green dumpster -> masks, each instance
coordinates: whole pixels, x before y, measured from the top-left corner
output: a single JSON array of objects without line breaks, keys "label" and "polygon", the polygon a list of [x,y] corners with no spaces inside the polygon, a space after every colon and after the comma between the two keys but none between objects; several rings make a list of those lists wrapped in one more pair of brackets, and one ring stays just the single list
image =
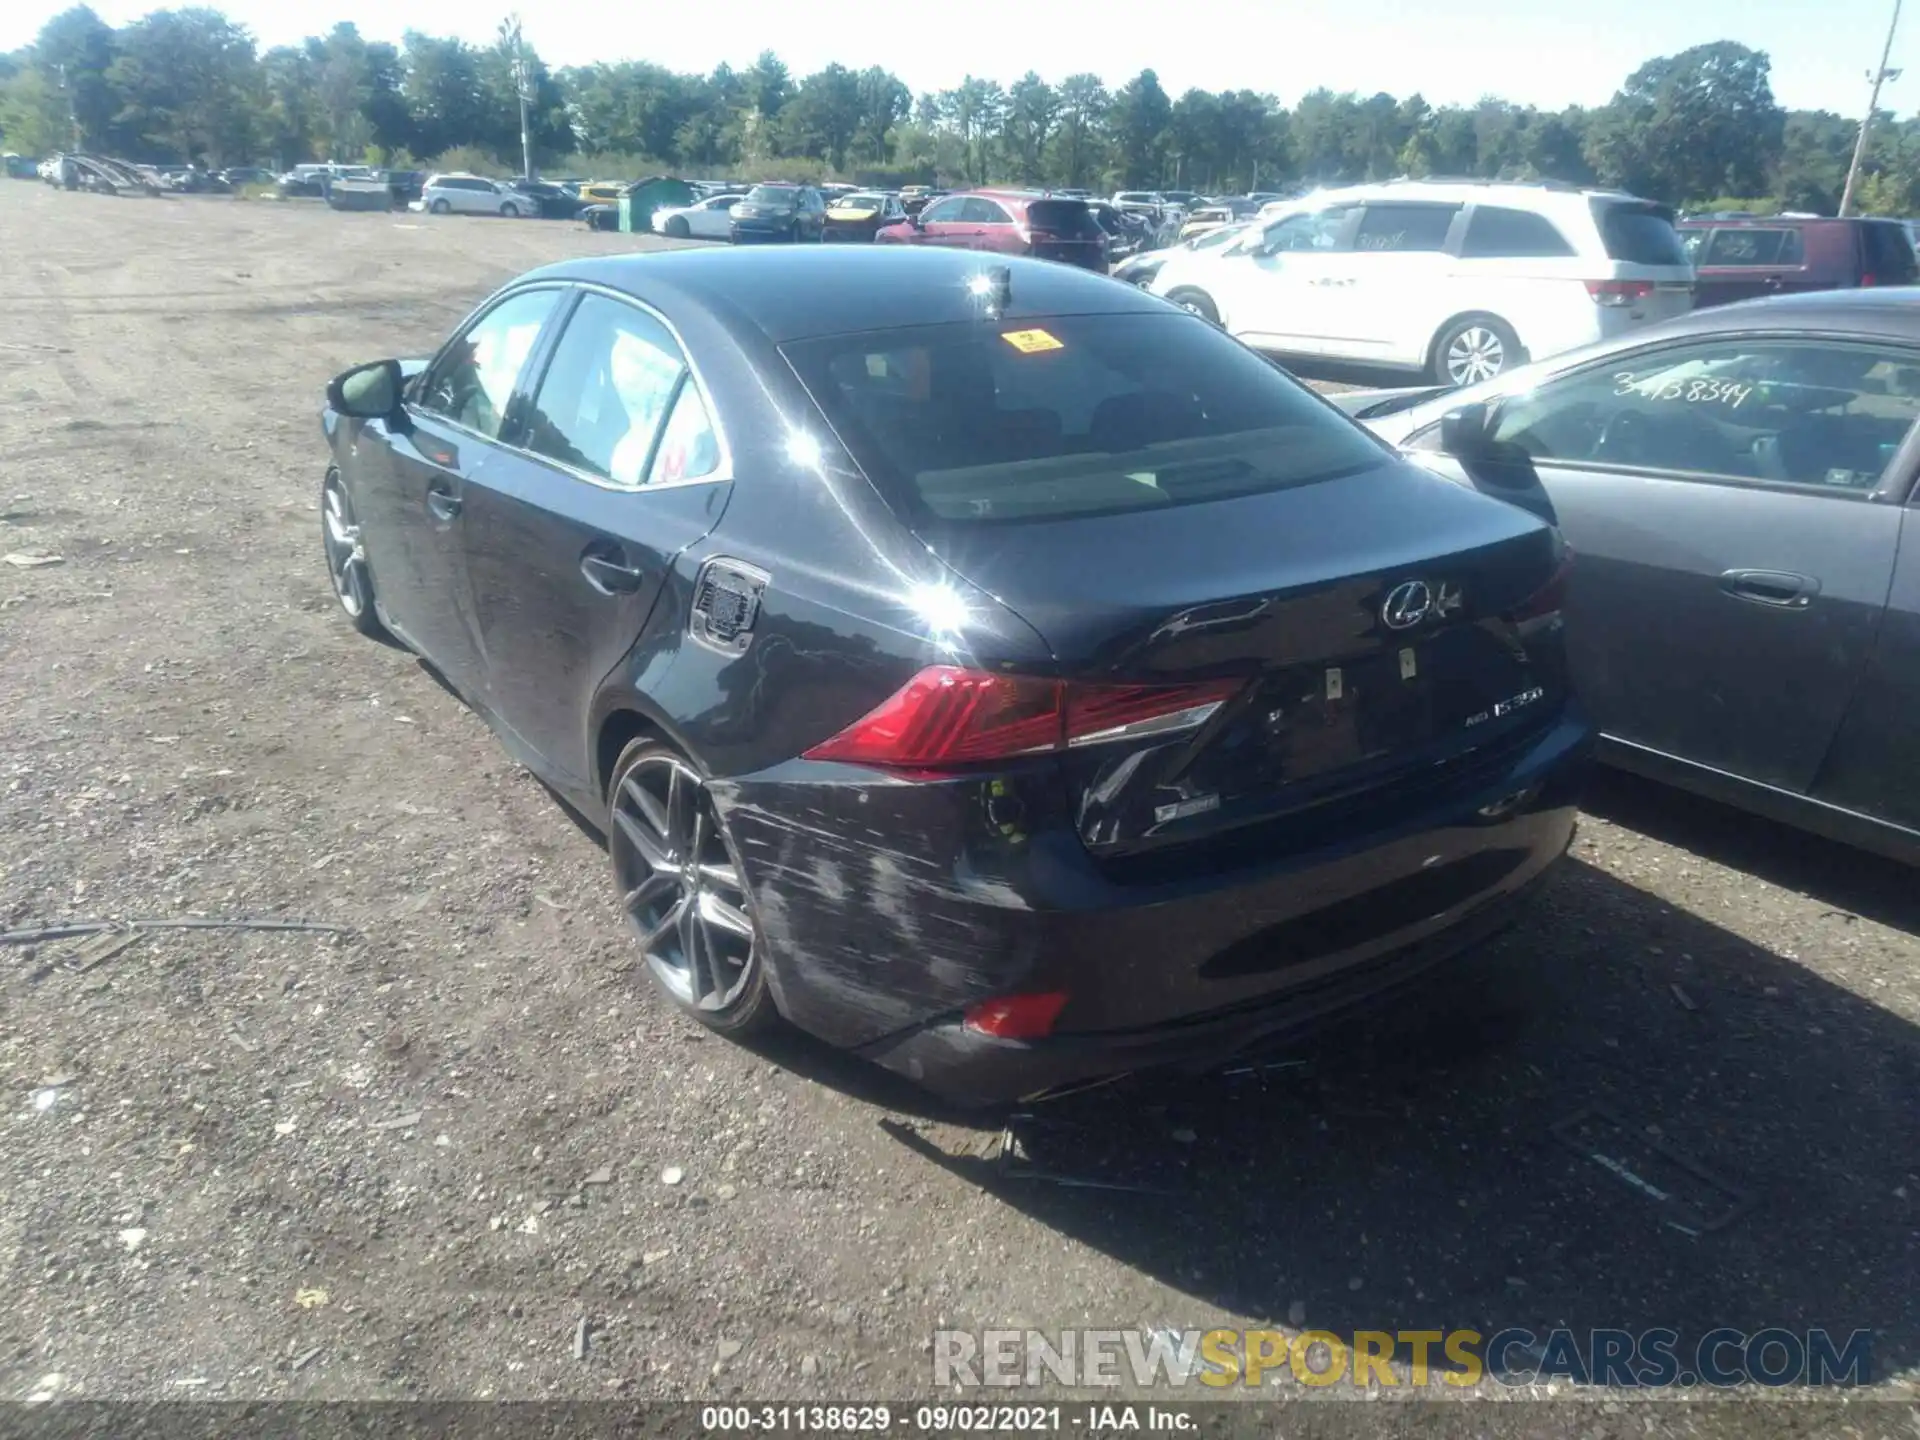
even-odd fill
[{"label": "green dumpster", "polygon": [[652,216],[659,209],[691,205],[699,198],[690,184],[673,177],[655,176],[637,181],[626,189],[620,200],[619,229],[625,233],[645,233],[650,231]]}]

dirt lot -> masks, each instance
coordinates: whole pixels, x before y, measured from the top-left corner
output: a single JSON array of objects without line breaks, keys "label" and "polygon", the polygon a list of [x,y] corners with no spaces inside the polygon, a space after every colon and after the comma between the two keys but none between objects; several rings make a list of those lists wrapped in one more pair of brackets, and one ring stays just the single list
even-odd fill
[{"label": "dirt lot", "polygon": [[[802,1042],[755,1054],[704,1036],[650,995],[621,928],[598,846],[410,656],[354,637],[335,610],[318,549],[319,387],[352,360],[425,350],[492,285],[539,261],[633,244],[566,225],[332,213],[311,205],[116,200],[0,186],[0,552],[64,557],[43,569],[0,565],[0,929],[73,916],[281,916],[352,926],[354,937],[210,930],[160,932],[90,967],[84,941],[0,951],[0,1395],[305,1397],[914,1396],[928,1390],[932,1328],[1004,1326],[1627,1327],[1872,1329],[1877,1378],[1918,1367],[1920,891],[1900,868],[1644,786],[1604,779],[1560,883],[1532,920],[1407,1004],[1324,1037],[1293,1068],[1193,1085],[1143,1085],[1068,1101],[1031,1146],[1047,1168],[1171,1192],[1075,1188],[995,1174],[998,1132],[923,1110],[912,1094]],[[1676,1202],[1657,1203],[1555,1137],[1554,1124],[1594,1106],[1615,1115],[1573,1138],[1645,1171],[1665,1146],[1746,1199],[1724,1228],[1693,1236],[1667,1223],[1679,1203],[1718,1214],[1735,1196],[1674,1166]]]}]

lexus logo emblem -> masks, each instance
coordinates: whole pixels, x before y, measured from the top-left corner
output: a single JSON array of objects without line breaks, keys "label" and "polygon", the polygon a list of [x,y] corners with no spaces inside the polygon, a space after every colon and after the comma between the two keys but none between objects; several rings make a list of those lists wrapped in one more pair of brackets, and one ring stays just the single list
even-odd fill
[{"label": "lexus logo emblem", "polygon": [[1380,611],[1382,621],[1391,630],[1405,630],[1418,625],[1434,611],[1435,603],[1432,588],[1425,581],[1409,580],[1395,587],[1387,594]]}]

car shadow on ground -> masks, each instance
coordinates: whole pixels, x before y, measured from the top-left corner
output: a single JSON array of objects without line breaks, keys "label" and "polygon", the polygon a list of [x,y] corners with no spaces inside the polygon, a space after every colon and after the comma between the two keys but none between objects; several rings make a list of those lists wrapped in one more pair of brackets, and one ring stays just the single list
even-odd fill
[{"label": "car shadow on ground", "polygon": [[[1569,861],[1536,912],[1474,956],[1438,973],[1390,1007],[1348,1020],[1292,1053],[1289,1067],[1181,1081],[1136,1081],[1056,1102],[1015,1126],[1014,1165],[977,1144],[953,1155],[912,1124],[889,1125],[900,1142],[1062,1233],[1195,1298],[1247,1317],[1341,1332],[1452,1329],[1678,1330],[1683,1372],[1699,1337],[1713,1328],[1872,1331],[1872,1373],[1880,1377],[1920,1360],[1920,1313],[1913,1307],[1915,1170],[1912,1118],[1920,1101],[1920,1033],[1900,1017],[1581,861]],[[1105,1323],[1185,1326],[1171,1315],[1113,1317]],[[1027,1168],[1077,1183],[1019,1176]]]},{"label": "car shadow on ground", "polygon": [[1583,809],[1631,830],[1657,837],[1711,861],[1818,900],[1845,913],[1862,916],[1913,934],[1920,934],[1920,889],[1912,867],[1620,770],[1602,768],[1589,785]]}]

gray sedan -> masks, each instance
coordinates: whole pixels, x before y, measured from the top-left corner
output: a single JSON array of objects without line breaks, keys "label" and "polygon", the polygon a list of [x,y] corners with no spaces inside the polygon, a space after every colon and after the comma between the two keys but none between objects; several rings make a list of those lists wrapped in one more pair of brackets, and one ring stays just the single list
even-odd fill
[{"label": "gray sedan", "polygon": [[1920,291],[1866,289],[1809,294],[1709,309],[1462,390],[1372,391],[1330,397],[1386,440],[1449,479],[1501,495],[1555,519],[1576,555],[1565,612],[1574,676],[1613,763],[1848,842],[1920,863],[1920,518],[1910,522],[1920,464]]}]

